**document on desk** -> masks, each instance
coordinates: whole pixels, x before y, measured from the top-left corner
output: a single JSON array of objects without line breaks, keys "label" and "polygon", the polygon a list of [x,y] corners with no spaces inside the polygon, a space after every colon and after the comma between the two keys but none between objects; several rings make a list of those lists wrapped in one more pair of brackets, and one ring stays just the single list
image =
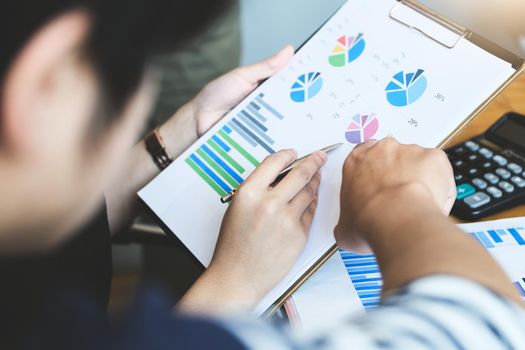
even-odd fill
[{"label": "document on desk", "polygon": [[[240,185],[267,155],[284,148],[295,148],[301,156],[331,144],[344,142],[344,146],[331,154],[322,174],[318,208],[305,249],[285,279],[263,299],[254,311],[259,315],[270,306],[334,245],[333,228],[339,216],[339,195],[342,162],[355,145],[372,138],[380,139],[390,134],[403,143],[412,143],[434,148],[464,122],[475,110],[516,73],[516,67],[461,37],[457,37],[457,43],[452,49],[389,17],[392,9],[398,3],[394,0],[349,0],[297,52],[288,66],[266,81],[228,114],[150,183],[138,193],[139,197],[171,233],[176,235],[204,266],[210,264],[222,218],[227,208],[218,199]],[[442,40],[454,42],[453,37],[448,36]]]},{"label": "document on desk", "polygon": [[[303,284],[285,304],[286,311],[291,321],[294,325],[307,330],[327,327],[346,318],[362,314],[379,306],[381,294],[382,282],[381,274],[374,255],[362,255],[340,250],[309,279]],[[525,217],[458,225],[460,228],[485,247],[506,273],[520,294],[525,300]]]}]

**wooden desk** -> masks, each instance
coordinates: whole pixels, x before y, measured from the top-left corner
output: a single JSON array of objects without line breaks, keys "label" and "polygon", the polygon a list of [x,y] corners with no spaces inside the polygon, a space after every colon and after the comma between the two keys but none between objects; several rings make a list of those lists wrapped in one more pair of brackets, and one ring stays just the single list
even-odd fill
[{"label": "wooden desk", "polygon": [[[482,133],[500,117],[507,112],[512,111],[525,114],[525,75],[522,75],[512,84],[494,101],[468,126],[450,142],[449,146],[459,143]],[[513,209],[487,217],[483,220],[489,220],[520,216],[525,216],[525,204]]]}]

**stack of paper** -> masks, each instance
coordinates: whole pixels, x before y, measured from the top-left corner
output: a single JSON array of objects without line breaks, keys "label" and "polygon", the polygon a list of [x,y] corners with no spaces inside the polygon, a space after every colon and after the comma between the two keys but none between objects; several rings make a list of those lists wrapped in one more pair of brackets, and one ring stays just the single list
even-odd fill
[{"label": "stack of paper", "polygon": [[[292,324],[305,329],[317,329],[326,327],[345,318],[361,314],[379,306],[381,294],[382,280],[378,265],[373,255],[360,255],[340,250],[303,285],[285,304],[286,311]],[[459,225],[461,229],[468,233],[483,245],[500,265],[525,299],[525,217],[516,218]]]}]

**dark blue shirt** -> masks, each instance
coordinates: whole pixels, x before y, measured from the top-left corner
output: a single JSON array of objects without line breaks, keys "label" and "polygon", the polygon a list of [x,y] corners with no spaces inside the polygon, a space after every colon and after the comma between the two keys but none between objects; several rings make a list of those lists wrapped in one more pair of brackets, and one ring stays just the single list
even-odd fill
[{"label": "dark blue shirt", "polygon": [[125,318],[115,327],[110,327],[106,314],[111,284],[111,245],[109,227],[105,208],[103,208],[93,221],[53,252],[35,255],[0,257],[0,349],[157,349],[192,348],[196,349],[214,347],[233,349],[242,348],[236,339],[214,322],[200,319],[192,319],[175,316],[171,309],[171,303],[159,292],[145,291],[134,306],[128,311]]}]

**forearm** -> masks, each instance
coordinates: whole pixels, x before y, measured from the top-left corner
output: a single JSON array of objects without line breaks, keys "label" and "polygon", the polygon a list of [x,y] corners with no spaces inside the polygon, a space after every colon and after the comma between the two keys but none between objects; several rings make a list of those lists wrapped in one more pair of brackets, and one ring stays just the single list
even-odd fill
[{"label": "forearm", "polygon": [[[438,274],[451,274],[461,276],[477,282],[491,289],[516,301],[522,301],[502,270],[483,247],[478,244],[462,231],[448,218],[444,217],[438,208],[430,201],[425,193],[426,189],[422,186],[416,185],[411,185],[393,196],[386,194],[375,200],[372,204],[376,213],[381,213],[381,220],[371,220],[364,226],[367,231],[364,235],[377,257],[384,279],[384,288],[386,292],[403,286],[416,279],[427,275]],[[385,199],[388,195],[392,199]]]},{"label": "forearm", "polygon": [[241,313],[246,312],[252,309],[261,296],[257,295],[248,284],[243,284],[235,277],[235,273],[224,273],[222,272],[216,273],[209,268],[194,284],[183,297],[177,305],[177,310],[187,313],[202,314],[224,314]]},{"label": "forearm", "polygon": [[[129,153],[122,168],[121,174],[114,183],[105,192],[108,211],[108,215],[111,231],[114,234],[122,230],[127,227],[138,213],[139,209],[136,194],[139,190],[154,178],[160,171],[145,148],[144,142],[142,140],[132,148]],[[176,158],[197,139],[197,133],[191,103],[188,103],[179,110],[170,120],[160,127],[159,131],[166,145],[168,152],[172,158]]]}]

